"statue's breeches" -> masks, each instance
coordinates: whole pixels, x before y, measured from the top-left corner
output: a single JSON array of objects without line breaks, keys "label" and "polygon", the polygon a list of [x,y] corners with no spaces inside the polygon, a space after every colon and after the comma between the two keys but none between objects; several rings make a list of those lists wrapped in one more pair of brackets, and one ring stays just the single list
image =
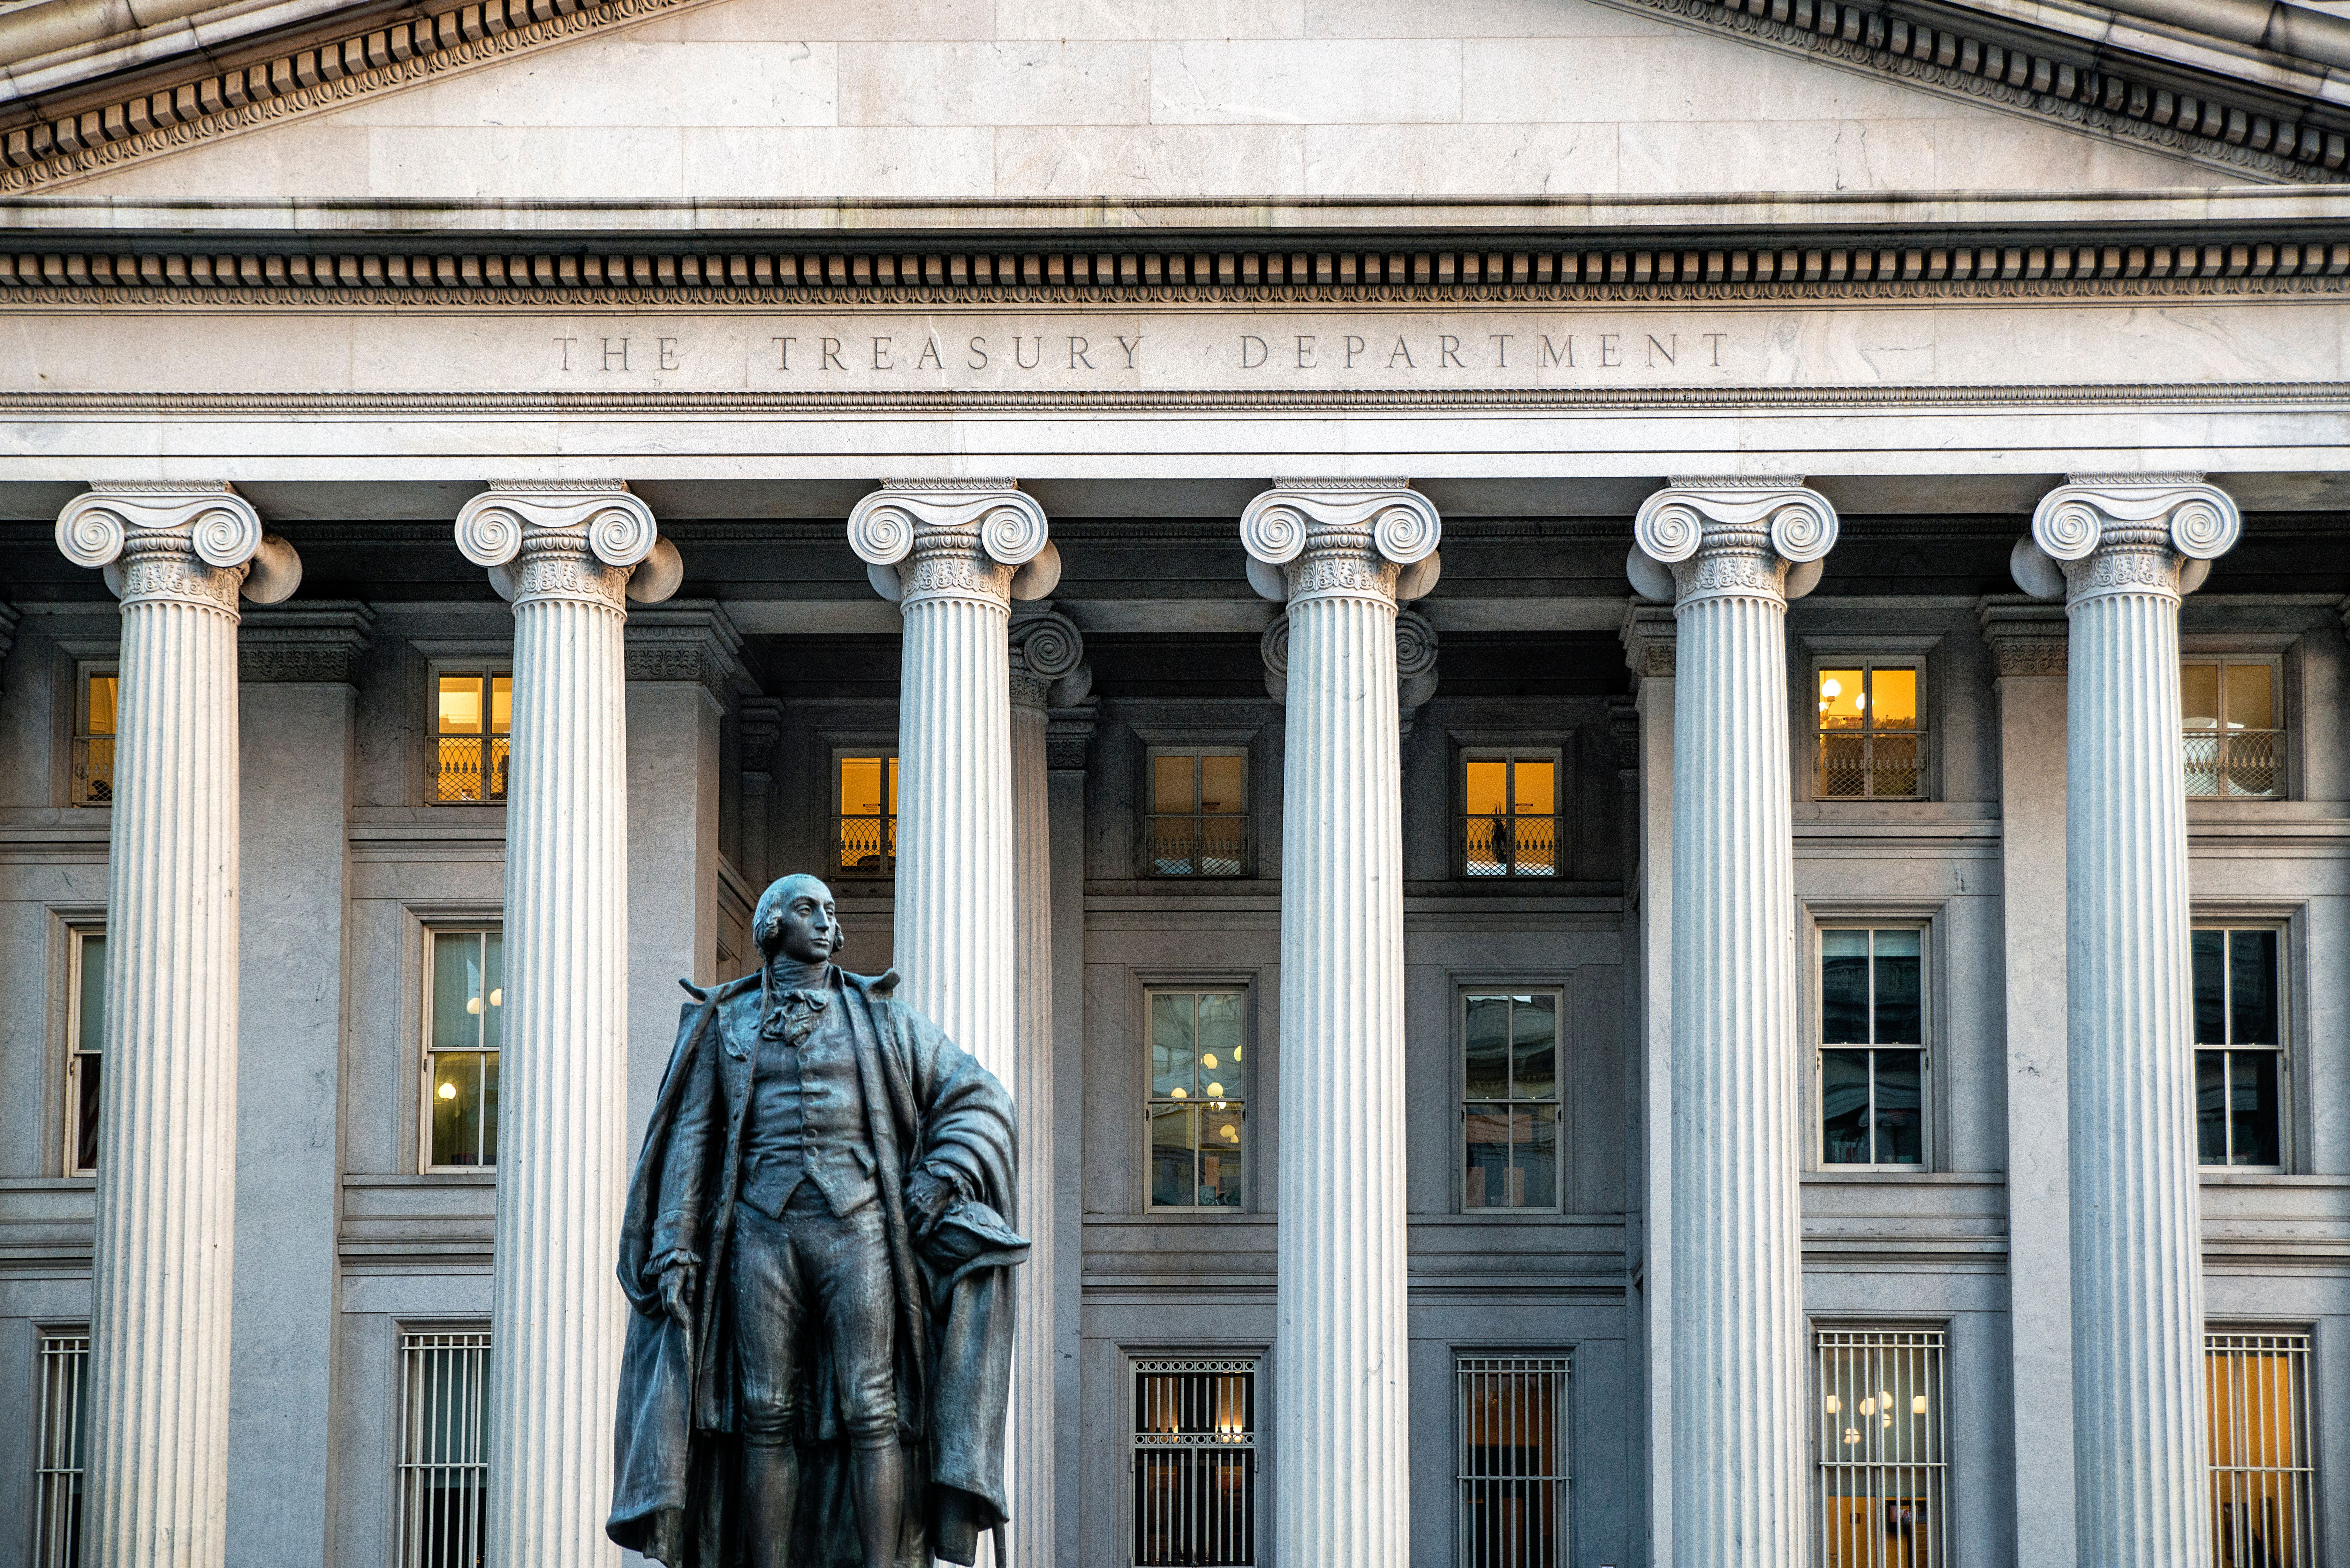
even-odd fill
[{"label": "statue's breeches", "polygon": [[894,1287],[879,1204],[870,1202],[846,1217],[836,1217],[813,1183],[802,1183],[779,1221],[745,1204],[736,1204],[729,1276],[743,1438],[750,1445],[775,1446],[795,1441],[796,1402],[803,1393],[803,1359],[815,1335],[829,1345],[841,1424],[854,1447],[868,1448],[896,1442],[898,1415],[894,1373]]}]

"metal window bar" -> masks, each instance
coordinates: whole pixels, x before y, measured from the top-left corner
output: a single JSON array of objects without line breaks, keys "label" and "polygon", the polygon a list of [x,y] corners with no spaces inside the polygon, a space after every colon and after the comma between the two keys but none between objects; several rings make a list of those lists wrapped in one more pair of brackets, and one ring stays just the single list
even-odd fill
[{"label": "metal window bar", "polygon": [[2285,732],[2279,730],[2186,730],[2183,740],[2187,794],[2194,797],[2277,798],[2284,793]]},{"label": "metal window bar", "polygon": [[1942,1568],[1946,1562],[1946,1340],[1942,1331],[1818,1330],[1814,1331],[1819,1522],[1817,1562],[1825,1568]]},{"label": "metal window bar", "polygon": [[1471,877],[1549,877],[1560,875],[1558,816],[1492,813],[1467,815],[1461,820],[1461,853],[1465,875]]},{"label": "metal window bar", "polygon": [[2312,1336],[2306,1333],[2220,1333],[2205,1334],[2214,1568],[2313,1568],[2317,1563],[2314,1502],[2315,1477],[2307,1428]]},{"label": "metal window bar", "polygon": [[1564,1356],[1456,1358],[1458,1456],[1457,1474],[1460,1568],[1560,1568],[1570,1561],[1568,1543],[1570,1480],[1566,1421],[1570,1366]]},{"label": "metal window bar", "polygon": [[836,815],[833,819],[833,837],[837,851],[837,869],[840,876],[886,877],[894,876],[897,816],[893,814],[878,815]]},{"label": "metal window bar", "polygon": [[39,1345],[41,1397],[36,1454],[36,1531],[34,1568],[80,1568],[86,1452],[85,1412],[90,1339],[87,1331],[42,1334]]},{"label": "metal window bar", "polygon": [[1926,759],[1925,736],[1923,731],[1822,731],[1818,736],[1818,794],[1823,798],[1916,799],[1923,794]]},{"label": "metal window bar", "polygon": [[1255,1407],[1257,1359],[1252,1358],[1137,1360],[1133,1365],[1133,1427],[1130,1459],[1133,1480],[1132,1563],[1139,1568],[1248,1568],[1255,1563],[1254,1528],[1257,1464]]},{"label": "metal window bar", "polygon": [[74,805],[107,805],[111,803],[114,763],[117,737],[113,734],[79,733],[72,738],[71,774],[71,799]]},{"label": "metal window bar", "polygon": [[1247,846],[1246,817],[1242,814],[1151,814],[1148,819],[1144,850],[1145,874],[1155,877],[1238,877],[1243,873]]},{"label": "metal window bar", "polygon": [[433,739],[427,798],[435,804],[483,804],[502,802],[506,798],[510,741],[507,736],[436,735]]},{"label": "metal window bar", "polygon": [[486,1376],[491,1336],[484,1331],[405,1333],[401,1340],[403,1409],[399,1467],[401,1568],[484,1568],[486,1550]]}]

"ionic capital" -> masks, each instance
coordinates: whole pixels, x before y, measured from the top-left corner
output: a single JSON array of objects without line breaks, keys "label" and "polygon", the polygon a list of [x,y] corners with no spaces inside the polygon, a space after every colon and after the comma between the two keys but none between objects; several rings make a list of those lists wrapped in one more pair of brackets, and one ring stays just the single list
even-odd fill
[{"label": "ionic capital", "polygon": [[620,481],[495,483],[463,504],[454,524],[456,544],[467,559],[486,568],[494,591],[517,606],[546,600],[572,600],[623,610],[627,602],[656,604],[672,596],[682,580],[682,563],[673,544],[660,537],[650,509]]},{"label": "ionic capital", "polygon": [[850,546],[868,566],[868,579],[880,596],[905,607],[928,600],[967,597],[1007,607],[1011,601],[1042,599],[1058,584],[1059,553],[1049,538],[1049,523],[1040,504],[1011,480],[889,481],[858,502],[847,522]]},{"label": "ionic capital", "polygon": [[77,565],[100,568],[109,588],[127,605],[153,602],[182,602],[236,615],[239,597],[262,604],[276,604],[293,594],[301,579],[301,561],[289,543],[266,532],[254,506],[224,482],[207,483],[119,483],[93,488],[70,501],[58,516],[55,533],[59,550]]},{"label": "ionic capital", "polygon": [[1091,691],[1092,673],[1084,658],[1084,640],[1080,629],[1066,616],[1047,607],[1037,607],[1016,614],[1010,628],[1012,694],[1014,704],[1042,710],[1071,708],[1082,701]]},{"label": "ionic capital", "polygon": [[1378,597],[1396,604],[1410,603],[1431,592],[1440,573],[1441,519],[1433,504],[1402,480],[1283,480],[1251,502],[1239,522],[1241,537],[1249,557],[1248,579],[1262,597],[1289,605],[1317,597]]},{"label": "ionic capital", "polygon": [[2029,536],[2018,542],[2011,556],[2011,574],[2024,592],[2044,599],[2064,598],[2068,606],[2107,594],[2151,593],[2175,598],[2198,589],[2208,576],[2210,562],[2231,548],[2242,533],[2241,513],[2231,497],[2199,475],[2075,475],[2043,497],[2034,511]]},{"label": "ionic capital", "polygon": [[1839,525],[1832,503],[1797,480],[1675,478],[1644,502],[1635,518],[1635,543],[1627,561],[1627,577],[1644,597],[1679,605],[1711,597],[1762,597],[1784,602],[1808,594],[1819,581],[1824,559],[1835,543]]}]

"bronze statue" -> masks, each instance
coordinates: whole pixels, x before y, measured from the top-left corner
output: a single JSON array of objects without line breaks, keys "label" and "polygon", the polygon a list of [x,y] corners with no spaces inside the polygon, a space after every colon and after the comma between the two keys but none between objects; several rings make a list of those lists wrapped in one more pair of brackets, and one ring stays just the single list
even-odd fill
[{"label": "bronze statue", "polygon": [[1015,1117],[1005,1088],[931,1023],[892,996],[898,978],[851,975],[830,962],[843,941],[831,893],[816,877],[778,879],[759,900],[751,931],[764,961],[760,974],[691,993],[623,1213],[619,1274],[633,1307],[620,1383],[611,1539],[674,1568],[920,1568],[931,1557],[971,1564],[980,1532],[993,1529],[1003,1560],[1003,1449],[1013,1326],[1012,1272],[1029,1247],[1014,1231]]}]

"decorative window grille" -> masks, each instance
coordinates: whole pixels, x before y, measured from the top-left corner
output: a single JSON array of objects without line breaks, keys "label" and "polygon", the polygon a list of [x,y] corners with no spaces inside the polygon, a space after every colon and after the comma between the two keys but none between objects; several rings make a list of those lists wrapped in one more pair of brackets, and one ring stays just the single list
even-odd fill
[{"label": "decorative window grille", "polygon": [[1817,708],[1815,792],[1820,799],[1918,799],[1926,794],[1926,738],[1920,704],[1920,667],[1913,661],[1887,662],[1863,660],[1858,663],[1816,670],[1815,680]]},{"label": "decorative window grille", "polygon": [[71,754],[70,803],[76,805],[103,805],[111,804],[119,701],[119,675],[112,665],[85,667],[79,673],[75,731]]},{"label": "decorative window grille", "polygon": [[485,1561],[487,1375],[491,1336],[485,1331],[407,1332],[401,1338],[403,1403],[398,1480],[400,1503],[400,1568],[482,1568]]},{"label": "decorative window grille", "polygon": [[2278,720],[2278,662],[2272,659],[2183,659],[2181,664],[2181,691],[2187,794],[2198,797],[2277,798],[2285,794],[2285,733]]},{"label": "decorative window grille", "polygon": [[1929,1055],[1925,1044],[1924,931],[1918,929],[1828,929],[1820,930],[1820,1048],[1818,1054],[1821,1156],[1823,1165],[1922,1166],[1928,1158],[1926,1081]]},{"label": "decorative window grille", "polygon": [[101,1098],[103,1032],[105,1023],[107,940],[102,928],[69,932],[70,961],[65,1141],[67,1175],[95,1173],[99,1158]]},{"label": "decorative window grille", "polygon": [[1256,1563],[1254,1532],[1257,1483],[1256,1358],[1183,1358],[1139,1360],[1133,1363],[1132,1501],[1132,1561],[1137,1568],[1248,1568]]},{"label": "decorative window grille", "polygon": [[895,753],[876,752],[858,755],[837,755],[835,769],[836,813],[833,823],[836,871],[842,877],[886,878],[894,877],[899,763]]},{"label": "decorative window grille", "polygon": [[1555,877],[1562,874],[1559,836],[1560,753],[1551,750],[1467,753],[1463,759],[1461,849],[1463,875],[1471,877]]},{"label": "decorative window grille", "polygon": [[502,670],[442,670],[435,675],[435,702],[426,793],[428,804],[498,804],[506,799],[512,702],[512,676]]},{"label": "decorative window grille", "polygon": [[2191,935],[2199,1162],[2206,1166],[2282,1167],[2285,1158],[2283,1110],[2288,1065],[2282,1037],[2281,994],[2281,931],[2272,928],[2197,929]]},{"label": "decorative window grille", "polygon": [[430,935],[431,990],[425,1056],[426,1169],[494,1168],[497,1158],[500,1052],[503,1012],[502,932],[497,929],[434,931]]},{"label": "decorative window grille", "polygon": [[1463,1210],[1555,1210],[1560,1207],[1558,1144],[1560,1133],[1559,1059],[1561,994],[1554,990],[1465,995],[1462,1107],[1464,1157],[1461,1199]]},{"label": "decorative window grille", "polygon": [[87,1435],[85,1417],[90,1337],[85,1330],[44,1334],[39,1341],[41,1397],[36,1451],[36,1531],[34,1568],[78,1568],[82,1561],[81,1543]]},{"label": "decorative window grille", "polygon": [[1238,1208],[1243,1203],[1246,1157],[1245,992],[1236,988],[1208,991],[1155,991],[1149,993],[1150,1076],[1147,1110],[1150,1148],[1150,1206],[1155,1209]]},{"label": "decorative window grille", "polygon": [[1144,872],[1153,877],[1236,877],[1243,874],[1247,846],[1246,754],[1239,750],[1154,751],[1150,755],[1150,807],[1147,821]]},{"label": "decorative window grille", "polygon": [[1942,1568],[1947,1562],[1945,1334],[1939,1330],[1817,1330],[1815,1410],[1820,1510],[1819,1562],[1823,1568]]},{"label": "decorative window grille", "polygon": [[1456,1358],[1459,1443],[1458,1504],[1461,1568],[1558,1568],[1568,1562],[1569,1474],[1567,1442],[1569,1361],[1562,1356],[1465,1357]]},{"label": "decorative window grille", "polygon": [[2215,1568],[2314,1568],[2318,1562],[2315,1547],[2315,1477],[2307,1429],[2311,1335],[2306,1333],[2211,1333],[2206,1334],[2208,1416]]}]

